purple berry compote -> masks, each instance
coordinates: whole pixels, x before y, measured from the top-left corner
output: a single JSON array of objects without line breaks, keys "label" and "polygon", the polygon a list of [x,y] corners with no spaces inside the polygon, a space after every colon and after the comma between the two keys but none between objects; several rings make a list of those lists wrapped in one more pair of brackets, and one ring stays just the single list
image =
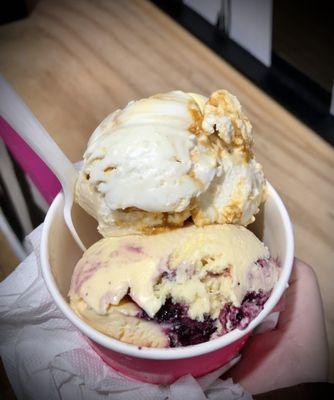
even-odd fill
[{"label": "purple berry compote", "polygon": [[[240,306],[235,306],[230,302],[223,304],[218,318],[213,319],[208,315],[203,315],[203,321],[195,320],[189,317],[188,308],[186,305],[175,302],[169,297],[152,319],[142,309],[137,316],[139,318],[154,322],[159,324],[169,338],[170,347],[178,347],[198,344],[223,335],[237,328],[241,330],[245,329],[249,324],[262,310],[271,293],[271,290],[264,292],[261,288],[258,292],[252,291],[248,291],[244,297]],[[267,259],[260,259],[256,263],[264,269],[276,262],[271,258]]]},{"label": "purple berry compote", "polygon": [[140,347],[164,348],[194,345],[209,341],[225,334],[234,329],[245,329],[249,324],[261,311],[279,277],[279,268],[277,263],[270,255],[268,248],[250,231],[241,226],[227,225],[191,226],[149,236],[138,235],[106,238],[96,243],[86,251],[78,263],[73,274],[69,296],[71,306],[78,315],[96,329],[113,338]]}]

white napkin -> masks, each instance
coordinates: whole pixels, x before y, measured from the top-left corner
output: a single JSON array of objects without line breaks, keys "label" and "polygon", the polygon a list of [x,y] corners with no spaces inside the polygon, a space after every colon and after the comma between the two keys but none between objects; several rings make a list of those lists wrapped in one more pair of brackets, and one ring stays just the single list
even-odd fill
[{"label": "white napkin", "polygon": [[34,250],[0,286],[0,353],[9,379],[18,399],[46,400],[77,400],[81,399],[98,400],[102,399],[125,400],[205,400],[234,400],[238,399],[247,400],[253,397],[239,385],[233,383],[231,378],[225,381],[217,378],[238,361],[239,357],[233,360],[229,365],[198,379],[188,375],[181,378],[171,385],[152,385],[129,379],[119,374],[110,367],[94,352],[78,330],[65,318],[53,301],[42,279],[39,262],[39,246],[41,235],[41,226],[28,236]]}]

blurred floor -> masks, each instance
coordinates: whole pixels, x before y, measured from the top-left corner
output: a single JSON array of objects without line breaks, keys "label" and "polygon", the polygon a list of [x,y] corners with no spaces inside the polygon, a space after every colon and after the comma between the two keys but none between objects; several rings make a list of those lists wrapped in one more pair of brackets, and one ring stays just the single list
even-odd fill
[{"label": "blurred floor", "polygon": [[[4,280],[15,268],[19,262],[17,258],[9,246],[5,238],[0,231],[0,281]],[[7,400],[15,400],[16,398],[8,380],[0,358],[0,398]]]},{"label": "blurred floor", "polygon": [[280,0],[274,1],[273,20],[273,51],[298,70],[307,76],[329,93],[331,92],[334,78],[334,54],[333,50],[334,42],[334,25],[332,20],[334,9],[334,2],[316,2]]},{"label": "blurred floor", "polygon": [[7,378],[1,359],[0,360],[0,399],[9,400],[16,400],[16,397]]},{"label": "blurred floor", "polygon": [[0,231],[0,281],[4,280],[15,268],[17,266],[19,262],[17,258],[14,253],[13,253],[6,240],[6,239]]}]

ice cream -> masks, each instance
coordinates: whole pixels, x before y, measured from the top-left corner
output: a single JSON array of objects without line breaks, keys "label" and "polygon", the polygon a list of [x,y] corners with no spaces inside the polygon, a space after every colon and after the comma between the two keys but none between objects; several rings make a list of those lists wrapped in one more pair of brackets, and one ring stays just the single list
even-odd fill
[{"label": "ice cream", "polygon": [[89,248],[75,267],[69,294],[71,307],[85,321],[96,329],[123,342],[146,347],[176,347],[196,344],[210,340],[236,328],[244,329],[261,310],[278,278],[279,269],[262,242],[250,231],[243,227],[252,222],[266,193],[266,184],[261,165],[257,163],[252,152],[252,128],[236,97],[225,90],[219,90],[207,98],[197,94],[174,91],[131,102],[123,109],[110,114],[96,129],[89,140],[76,188],[76,198],[79,204],[98,221],[98,230],[105,237]]},{"label": "ice cream", "polygon": [[261,310],[278,278],[279,268],[272,259],[267,248],[252,232],[241,226],[226,225],[209,225],[202,227],[191,226],[159,233],[154,235],[131,235],[124,237],[113,237],[101,239],[86,251],[76,266],[73,274],[69,296],[71,306],[80,317],[96,329],[116,339],[139,346],[154,347],[174,347],[200,343],[221,335],[237,327],[244,328]]},{"label": "ice cream", "polygon": [[96,129],[89,140],[76,188],[76,198],[79,204],[98,221],[100,233],[105,237],[138,233],[152,233],[186,225],[186,221],[192,221],[198,226],[227,223],[247,225],[253,221],[266,192],[266,184],[261,166],[256,161],[252,152],[252,128],[236,97],[225,90],[219,90],[207,98],[197,94],[174,91],[131,102],[122,110],[118,110],[108,116]]}]

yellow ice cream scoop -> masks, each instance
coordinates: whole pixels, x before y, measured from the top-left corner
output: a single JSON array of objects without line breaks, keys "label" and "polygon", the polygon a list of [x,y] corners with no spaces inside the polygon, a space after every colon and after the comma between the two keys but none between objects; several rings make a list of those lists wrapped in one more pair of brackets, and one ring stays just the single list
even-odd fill
[{"label": "yellow ice cream scoop", "polygon": [[[226,305],[237,308],[242,306],[245,298],[250,294],[269,294],[278,279],[279,269],[270,257],[268,249],[264,245],[252,232],[241,226],[226,225],[191,226],[149,236],[137,235],[101,239],[86,251],[76,267],[72,279],[70,294],[71,306],[81,317],[101,331],[126,342],[155,347],[166,347],[169,342],[164,326],[165,304],[182,308],[183,320],[187,319],[197,325],[212,323],[215,328],[212,333],[218,334],[226,330],[226,326],[221,325],[219,318]],[[138,336],[133,330],[136,325],[138,329]]]}]

